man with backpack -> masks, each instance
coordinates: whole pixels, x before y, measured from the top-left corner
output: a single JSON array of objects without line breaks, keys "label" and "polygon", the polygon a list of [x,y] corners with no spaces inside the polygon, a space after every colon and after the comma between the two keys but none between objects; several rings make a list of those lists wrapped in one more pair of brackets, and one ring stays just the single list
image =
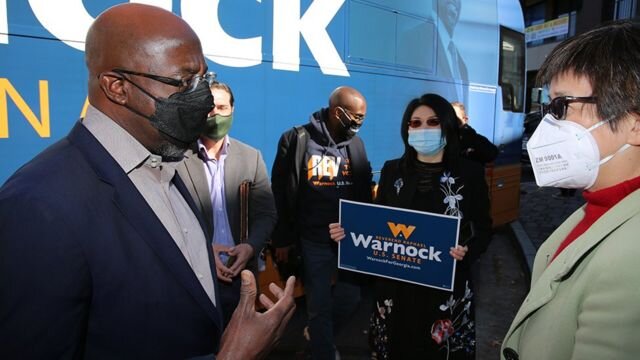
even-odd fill
[{"label": "man with backpack", "polygon": [[277,262],[288,262],[289,250],[296,247],[300,250],[303,262],[302,270],[306,296],[312,357],[316,359],[334,359],[337,353],[333,336],[354,311],[360,299],[360,289],[355,274],[337,270],[337,245],[329,238],[328,225],[339,220],[339,199],[371,202],[371,169],[362,141],[357,135],[364,121],[367,107],[365,98],[354,88],[344,86],[336,88],[330,95],[328,108],[323,108],[311,115],[309,123],[289,129],[281,136],[272,170],[272,188],[278,213],[278,222],[272,238]]}]

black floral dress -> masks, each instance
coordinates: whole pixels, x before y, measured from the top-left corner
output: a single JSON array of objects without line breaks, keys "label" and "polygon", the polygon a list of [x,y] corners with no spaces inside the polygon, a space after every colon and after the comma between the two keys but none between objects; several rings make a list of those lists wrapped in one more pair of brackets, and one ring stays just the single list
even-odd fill
[{"label": "black floral dress", "polygon": [[462,217],[463,227],[470,222],[475,223],[473,236],[462,231],[460,244],[470,246],[465,259],[457,265],[453,292],[446,291],[388,279],[377,278],[375,286],[374,310],[370,320],[370,341],[373,359],[475,359],[475,331],[474,300],[469,265],[487,246],[491,227],[487,189],[482,169],[473,166],[465,171],[452,172],[444,169],[442,163],[430,164],[416,162],[410,171],[403,168],[399,159],[385,163],[379,189],[378,203],[386,205]]}]

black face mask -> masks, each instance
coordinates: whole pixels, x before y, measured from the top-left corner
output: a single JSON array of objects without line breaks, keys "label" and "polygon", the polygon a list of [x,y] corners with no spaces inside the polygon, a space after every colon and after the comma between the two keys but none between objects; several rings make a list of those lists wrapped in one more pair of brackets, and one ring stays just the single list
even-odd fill
[{"label": "black face mask", "polygon": [[[343,128],[345,138],[348,140],[354,137],[359,131],[362,124],[357,122],[349,117],[344,110],[340,107],[342,114],[338,118],[339,121]],[[343,114],[347,119],[346,123],[342,121]]]},{"label": "black face mask", "polygon": [[144,93],[155,101],[155,111],[151,116],[147,116],[134,109],[127,107],[133,112],[148,119],[153,126],[175,143],[180,146],[187,148],[191,143],[195,142],[205,129],[207,117],[213,106],[213,98],[207,81],[202,81],[192,92],[178,92],[171,95],[167,98],[159,98],[154,96],[133,82],[127,79],[130,82]]}]

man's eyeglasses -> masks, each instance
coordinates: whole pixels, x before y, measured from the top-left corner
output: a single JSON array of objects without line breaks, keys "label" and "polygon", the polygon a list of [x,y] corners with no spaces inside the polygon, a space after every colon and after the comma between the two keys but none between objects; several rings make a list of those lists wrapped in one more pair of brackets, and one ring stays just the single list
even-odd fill
[{"label": "man's eyeglasses", "polygon": [[184,89],[182,92],[188,93],[194,91],[203,80],[208,82],[209,86],[213,85],[216,80],[216,74],[213,72],[208,72],[202,75],[196,75],[188,79],[178,79],[167,77],[151,74],[132,71],[129,70],[116,68],[111,71],[121,74],[127,74],[145,77],[165,84]]},{"label": "man's eyeglasses", "polygon": [[[408,125],[411,128],[417,128],[421,127],[424,122],[422,120],[416,119],[413,119],[409,120]],[[437,117],[433,117],[426,120],[426,124],[429,126],[440,126],[440,121]]]},{"label": "man's eyeglasses", "polygon": [[542,117],[549,113],[553,115],[556,119],[560,120],[565,118],[569,104],[574,103],[596,103],[597,97],[583,97],[565,96],[561,96],[553,99],[547,104],[542,104]]},{"label": "man's eyeglasses", "polygon": [[351,121],[353,127],[358,128],[362,125],[363,121],[364,121],[365,115],[361,114],[355,114],[350,111],[347,109],[340,107],[339,108]]}]

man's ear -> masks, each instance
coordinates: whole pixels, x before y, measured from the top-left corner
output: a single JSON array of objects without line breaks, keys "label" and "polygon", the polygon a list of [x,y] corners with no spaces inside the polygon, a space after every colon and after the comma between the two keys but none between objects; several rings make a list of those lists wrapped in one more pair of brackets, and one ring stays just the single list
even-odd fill
[{"label": "man's ear", "polygon": [[339,107],[337,106],[329,109],[329,119],[331,122],[333,116],[334,119],[340,120],[340,114]]},{"label": "man's ear", "polygon": [[103,91],[108,99],[115,103],[122,105],[126,104],[128,98],[127,91],[125,87],[125,81],[122,76],[114,72],[104,72],[99,75],[99,81],[100,87]]}]

